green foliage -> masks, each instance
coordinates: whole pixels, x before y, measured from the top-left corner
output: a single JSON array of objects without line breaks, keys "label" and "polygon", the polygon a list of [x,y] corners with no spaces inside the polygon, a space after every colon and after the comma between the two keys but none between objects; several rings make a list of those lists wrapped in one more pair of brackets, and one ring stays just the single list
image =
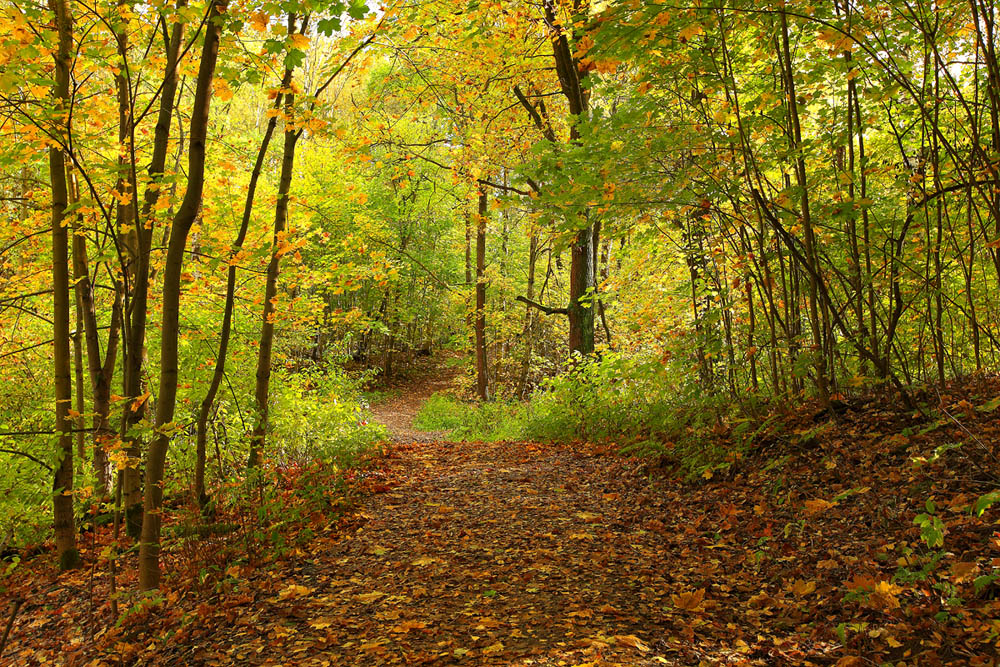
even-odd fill
[{"label": "green foliage", "polygon": [[465,425],[468,413],[475,408],[447,394],[436,392],[421,407],[413,422],[416,428],[423,431],[456,431]]},{"label": "green foliage", "polygon": [[936,506],[932,499],[928,499],[925,504],[926,512],[918,514],[914,519],[913,523],[921,528],[921,538],[929,548],[934,548],[943,547],[944,541],[945,527],[943,521],[936,514]]},{"label": "green foliage", "polygon": [[301,463],[317,460],[346,467],[352,464],[358,455],[386,436],[386,432],[383,426],[373,421],[356,383],[342,373],[333,368],[301,370],[297,372],[279,371],[273,379],[271,418],[273,450],[271,456],[283,463]]}]

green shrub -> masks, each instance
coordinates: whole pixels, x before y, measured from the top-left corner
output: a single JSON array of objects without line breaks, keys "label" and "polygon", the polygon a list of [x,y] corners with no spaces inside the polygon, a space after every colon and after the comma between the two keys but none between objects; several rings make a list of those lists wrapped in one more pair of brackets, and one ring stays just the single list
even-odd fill
[{"label": "green shrub", "polygon": [[374,421],[356,384],[344,374],[330,368],[301,370],[294,372],[279,371],[272,382],[270,457],[284,463],[304,463],[315,460],[347,467],[353,463],[357,456],[387,435],[385,427]]},{"label": "green shrub", "polygon": [[438,392],[431,395],[428,399],[420,408],[413,421],[414,427],[422,431],[453,431],[460,428],[464,425],[467,414],[470,410],[475,410],[475,406],[465,403],[450,395]]}]

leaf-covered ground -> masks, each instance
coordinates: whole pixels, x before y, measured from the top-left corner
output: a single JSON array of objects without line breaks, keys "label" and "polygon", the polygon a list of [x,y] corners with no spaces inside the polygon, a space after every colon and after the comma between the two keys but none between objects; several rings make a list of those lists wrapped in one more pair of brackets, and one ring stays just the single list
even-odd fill
[{"label": "leaf-covered ground", "polygon": [[[991,385],[944,399],[952,418],[929,422],[913,414],[857,405],[834,422],[813,419],[814,410],[786,416],[729,469],[693,483],[674,480],[667,471],[593,445],[560,446],[537,443],[396,443],[353,480],[355,504],[339,518],[316,517],[309,527],[316,534],[284,559],[266,567],[232,566],[216,591],[175,582],[158,608],[134,613],[113,631],[89,620],[107,614],[100,581],[91,596],[88,571],[52,578],[29,566],[14,591],[27,597],[3,660],[12,665],[51,661],[81,664],[440,665],[743,665],[996,664],[1000,607],[992,578],[1000,553],[992,508],[979,518],[968,507],[993,488],[998,412],[981,395],[998,395]],[[944,530],[943,547],[928,547],[913,522],[929,501]],[[938,449],[962,439],[964,447]]]}]

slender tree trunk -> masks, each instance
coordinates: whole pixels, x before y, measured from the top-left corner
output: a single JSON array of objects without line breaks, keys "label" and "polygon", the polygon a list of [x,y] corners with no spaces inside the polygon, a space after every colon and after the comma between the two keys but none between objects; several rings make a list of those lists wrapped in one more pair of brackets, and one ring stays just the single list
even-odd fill
[{"label": "slender tree trunk", "polygon": [[481,189],[478,198],[478,213],[476,217],[476,260],[475,317],[476,379],[477,396],[482,401],[489,401],[489,391],[487,374],[486,329],[485,309],[486,303],[486,281],[485,272],[487,201],[485,190]]},{"label": "slender tree trunk", "polygon": [[[75,435],[77,464],[79,473],[83,473],[84,464],[86,456],[86,437],[83,414],[85,410],[83,345],[82,341],[83,321],[82,310],[79,299],[75,299],[76,328],[72,335],[73,351],[74,389],[75,409],[78,414],[74,418],[74,427],[77,431]],[[98,482],[98,496],[103,496]]]},{"label": "slender tree trunk", "polygon": [[782,31],[781,35],[783,62],[788,109],[790,118],[792,150],[796,153],[795,162],[795,169],[798,187],[801,191],[800,200],[805,260],[810,263],[812,269],[808,271],[809,288],[808,303],[815,371],[815,384],[821,403],[827,407],[830,402],[826,349],[823,335],[825,320],[820,317],[820,308],[825,309],[825,304],[820,304],[819,284],[820,267],[815,246],[815,234],[810,209],[809,189],[803,148],[793,67],[791,59],[787,18],[786,13],[783,8],[780,14]]},{"label": "slender tree trunk", "polygon": [[[208,420],[212,410],[216,396],[224,376],[231,331],[234,305],[237,267],[235,260],[242,247],[249,229],[257,186],[269,145],[277,124],[277,113],[269,118],[250,178],[239,231],[230,251],[230,263],[227,273],[227,282],[223,320],[215,369],[210,385],[200,406],[197,424],[196,459],[194,489],[194,499],[203,508],[209,499],[205,490],[205,475]],[[281,90],[287,89],[291,81],[292,71],[286,69],[281,84]],[[275,100],[273,109],[281,109],[282,93],[279,93]]]},{"label": "slender tree trunk", "polygon": [[[526,397],[527,382],[533,349],[533,330],[534,314],[531,306],[525,305],[525,319],[522,337],[524,341],[524,349],[517,389],[517,395],[522,399]],[[526,289],[527,300],[534,300],[534,296],[536,276],[536,269],[538,250],[538,232],[532,229],[529,242],[528,273]]]},{"label": "slender tree trunk", "polygon": [[[166,62],[151,156],[148,171],[150,182],[145,191],[140,222],[137,226],[135,267],[131,293],[126,315],[129,319],[127,342],[123,362],[124,394],[128,399],[122,423],[122,434],[128,457],[126,466],[122,472],[122,498],[125,509],[126,533],[136,539],[141,532],[143,499],[140,468],[142,453],[142,438],[135,432],[146,413],[146,401],[140,400],[143,384],[142,372],[145,354],[148,299],[150,280],[150,253],[154,231],[152,214],[159,199],[169,145],[170,130],[178,84],[177,66],[184,29],[183,22],[172,25],[169,42],[166,46]],[[185,0],[179,0],[178,9],[185,4]]]},{"label": "slender tree trunk", "polygon": [[[59,458],[54,471],[53,490],[54,533],[60,569],[65,570],[78,566],[80,561],[77,549],[72,493],[74,481],[72,423],[69,417],[72,393],[69,317],[70,293],[69,272],[68,235],[64,222],[68,201],[65,157],[62,146],[52,144],[48,151],[52,201],[51,225],[53,298],[53,373],[55,392],[55,418],[58,440]],[[58,136],[64,140],[69,136],[70,82],[70,71],[73,46],[73,23],[68,0],[50,0],[50,8],[54,15],[54,23],[57,33],[57,49],[54,57],[55,73],[53,95],[60,113],[67,114],[59,120]]]},{"label": "slender tree trunk", "polygon": [[[98,493],[102,498],[108,494],[111,482],[108,457],[106,446],[113,433],[110,422],[110,402],[112,374],[117,360],[121,318],[121,285],[116,284],[111,324],[108,336],[104,362],[102,362],[100,342],[92,282],[89,273],[87,243],[79,224],[79,216],[73,215],[72,220],[72,255],[77,302],[80,306],[80,319],[87,350],[88,368],[92,392],[93,426],[92,438],[94,453],[93,460]],[[67,172],[67,188],[70,202],[74,204],[79,200],[74,176],[71,169]]]},{"label": "slender tree trunk", "polygon": [[[271,259],[267,270],[262,328],[259,341],[255,391],[256,419],[251,439],[248,466],[252,468],[258,466],[265,443],[268,426],[268,405],[274,330],[274,322],[276,315],[277,289],[281,257],[285,251],[285,232],[288,215],[288,199],[292,181],[296,144],[299,135],[293,124],[294,106],[294,95],[289,91],[284,98],[285,128],[281,170],[275,210]],[[290,18],[290,24],[295,20]]]},{"label": "slender tree trunk", "polygon": [[205,35],[191,117],[187,191],[172,224],[165,263],[163,282],[163,317],[160,362],[161,366],[156,414],[157,434],[150,445],[146,462],[143,516],[139,556],[139,586],[143,592],[157,588],[160,582],[159,557],[164,468],[175,413],[178,375],[178,341],[181,274],[188,235],[201,206],[204,183],[206,140],[214,75],[218,55],[221,27],[218,18],[226,9],[225,1],[213,4],[205,29]]}]

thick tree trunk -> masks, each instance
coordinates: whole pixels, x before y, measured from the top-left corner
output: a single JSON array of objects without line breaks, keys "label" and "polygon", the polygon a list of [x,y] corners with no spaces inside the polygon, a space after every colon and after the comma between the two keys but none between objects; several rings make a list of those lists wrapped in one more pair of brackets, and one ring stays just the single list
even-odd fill
[{"label": "thick tree trunk", "polygon": [[[598,241],[587,211],[581,214],[584,224],[580,226],[571,248],[571,257],[568,316],[569,322],[569,351],[587,355],[594,351],[595,310],[592,297],[595,285],[594,248]],[[584,85],[587,74],[573,54],[566,29],[558,21],[554,0],[546,0],[543,4],[547,24],[552,32],[552,44],[554,61],[562,92],[568,103],[570,118],[570,141],[577,144],[580,140],[579,123],[587,121],[589,116],[589,94]],[[588,3],[577,0],[573,6],[574,21],[586,18]]]},{"label": "thick tree trunk", "polygon": [[201,206],[204,183],[206,140],[214,75],[218,55],[221,27],[217,19],[226,9],[225,1],[214,4],[205,28],[205,36],[191,116],[187,190],[172,224],[163,277],[162,308],[163,312],[159,386],[156,415],[157,434],[150,445],[146,462],[143,515],[139,557],[139,587],[144,591],[158,588],[160,581],[159,559],[164,467],[175,412],[178,374],[178,341],[181,274],[188,235]]},{"label": "thick tree trunk", "polygon": [[[69,415],[72,393],[69,317],[70,303],[68,233],[64,223],[68,200],[65,158],[62,145],[51,145],[48,152],[52,202],[51,222],[53,298],[53,374],[55,393],[55,420],[58,437],[59,459],[54,471],[53,490],[54,533],[60,568],[64,570],[78,566],[80,558],[77,550],[72,493],[74,479],[72,425]],[[50,7],[54,15],[58,46],[54,57],[55,75],[53,94],[60,112],[68,114],[70,101],[69,83],[72,52],[72,36],[73,24],[68,0],[50,0]],[[65,138],[69,133],[69,115],[59,120],[66,125],[59,128],[59,136]]]}]

